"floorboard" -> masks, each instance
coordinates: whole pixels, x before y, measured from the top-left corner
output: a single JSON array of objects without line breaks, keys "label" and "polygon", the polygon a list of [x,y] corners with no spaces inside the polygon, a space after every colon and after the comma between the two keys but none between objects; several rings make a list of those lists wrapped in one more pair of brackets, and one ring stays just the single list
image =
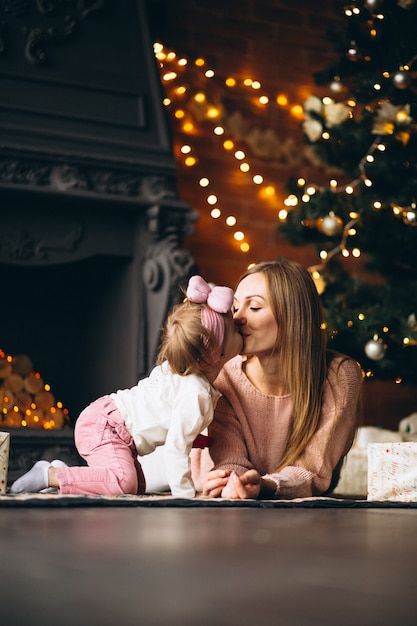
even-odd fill
[{"label": "floorboard", "polygon": [[0,513],[0,622],[2,626],[161,626],[261,626],[265,625],[284,626],[415,626],[417,622],[416,578],[417,574],[417,511],[404,509],[270,509],[214,508],[74,508],[64,509],[2,509]]}]

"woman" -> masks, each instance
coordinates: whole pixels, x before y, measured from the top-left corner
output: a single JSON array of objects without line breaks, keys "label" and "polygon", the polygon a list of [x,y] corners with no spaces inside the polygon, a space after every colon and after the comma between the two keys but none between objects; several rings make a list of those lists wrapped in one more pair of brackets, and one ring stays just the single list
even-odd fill
[{"label": "woman", "polygon": [[242,353],[225,364],[214,384],[221,394],[209,432],[213,442],[209,452],[215,467],[206,473],[207,457],[204,451],[194,451],[193,467],[196,478],[201,474],[203,494],[210,497],[244,498],[290,498],[316,496],[330,492],[336,486],[343,459],[351,447],[358,423],[358,405],[362,376],[360,366],[350,357],[327,352],[326,345],[327,336],[319,296],[309,272],[299,264],[286,259],[256,264],[242,277],[235,292],[234,317],[243,338]]}]

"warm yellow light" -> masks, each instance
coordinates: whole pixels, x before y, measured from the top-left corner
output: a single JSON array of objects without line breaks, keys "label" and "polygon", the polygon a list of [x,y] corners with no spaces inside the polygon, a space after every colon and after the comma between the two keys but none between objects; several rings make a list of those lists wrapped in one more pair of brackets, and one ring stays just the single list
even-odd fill
[{"label": "warm yellow light", "polygon": [[313,196],[316,192],[316,188],[312,186],[310,186],[306,189],[306,193],[311,196],[312,194]]},{"label": "warm yellow light", "polygon": [[382,152],[383,151],[387,150],[386,149],[386,146],[383,144],[378,144],[377,149]]},{"label": "warm yellow light", "polygon": [[252,81],[251,87],[256,90],[259,90],[261,87],[261,83],[258,81]]},{"label": "warm yellow light", "polygon": [[214,77],[215,74],[213,70],[211,69],[210,69],[205,72],[205,76],[208,78],[210,78]]},{"label": "warm yellow light", "polygon": [[216,219],[220,217],[221,213],[220,209],[217,208],[213,208],[210,214],[212,218]]},{"label": "warm yellow light", "polygon": [[260,96],[258,100],[259,100],[260,104],[264,105],[268,104],[269,100],[268,96],[267,96],[263,95],[265,96]]},{"label": "warm yellow light", "polygon": [[345,190],[346,193],[348,194],[352,194],[354,192],[354,188],[350,185],[348,185]]},{"label": "warm yellow light", "polygon": [[337,188],[338,182],[337,184],[337,180],[333,179],[329,181],[329,184],[332,189]]},{"label": "warm yellow light", "polygon": [[50,385],[49,384],[45,384],[44,387],[45,391],[50,391],[51,389]]},{"label": "warm yellow light", "polygon": [[188,121],[182,125],[182,128],[185,133],[191,133],[194,129],[194,125],[192,122]]},{"label": "warm yellow light", "polygon": [[373,86],[376,91],[380,91],[382,87],[381,86],[379,83],[375,83],[377,84],[373,84],[375,85]]},{"label": "warm yellow light", "polygon": [[244,79],[243,83],[245,86],[249,86],[249,87],[251,86],[253,81],[251,80],[253,79],[247,78],[245,79]]},{"label": "warm yellow light", "polygon": [[172,103],[171,102],[170,98],[164,98],[163,101],[164,106],[168,106]]},{"label": "warm yellow light", "polygon": [[162,76],[162,80],[166,82],[168,82],[174,80],[177,76],[176,72],[170,71],[172,72],[168,72]]},{"label": "warm yellow light", "polygon": [[236,81],[233,77],[229,77],[225,80],[225,84],[229,87],[232,87],[236,86]]},{"label": "warm yellow light", "polygon": [[345,258],[349,257],[349,253],[350,254],[348,250],[344,248],[341,253]]},{"label": "warm yellow light", "polygon": [[324,140],[326,140],[330,139],[330,133],[326,131],[321,134],[323,135],[321,135]]},{"label": "warm yellow light", "polygon": [[263,180],[264,180],[262,175],[261,175],[258,174],[253,176],[253,182],[258,185],[261,184],[262,184]]},{"label": "warm yellow light", "polygon": [[334,104],[334,100],[331,98],[327,96],[325,97],[323,97],[322,101],[324,105]]},{"label": "warm yellow light", "polygon": [[206,113],[206,117],[209,119],[215,119],[215,118],[219,117],[220,113],[219,109],[213,106],[211,107],[209,107]]},{"label": "warm yellow light", "polygon": [[185,58],[180,58],[178,61],[178,65],[182,67],[186,66],[188,64],[188,60]]},{"label": "warm yellow light", "polygon": [[379,201],[374,201],[373,206],[374,209],[378,210],[382,208],[382,203]]},{"label": "warm yellow light", "polygon": [[154,42],[153,46],[154,52],[154,53],[158,53],[163,51],[163,44],[162,44],[159,42]]},{"label": "warm yellow light", "polygon": [[286,106],[288,103],[288,98],[284,94],[280,94],[276,97],[276,101],[279,106]]},{"label": "warm yellow light", "polygon": [[182,145],[180,149],[181,153],[185,154],[189,154],[191,151],[191,146],[190,146],[186,144]]},{"label": "warm yellow light", "polygon": [[305,179],[301,177],[297,180],[297,185],[301,187],[305,185],[306,183]]},{"label": "warm yellow light", "polygon": [[366,157],[367,162],[371,163],[375,160],[373,155],[368,154]]},{"label": "warm yellow light", "polygon": [[247,252],[250,250],[250,245],[246,242],[242,242],[240,245],[240,249],[241,251],[246,253]]},{"label": "warm yellow light", "polygon": [[303,108],[301,105],[295,105],[291,107],[291,113],[294,117],[299,118],[303,117],[304,113]]},{"label": "warm yellow light", "polygon": [[185,114],[185,112],[181,109],[179,109],[175,111],[174,115],[177,119],[181,119],[184,118]]},{"label": "warm yellow light", "polygon": [[202,58],[200,57],[195,60],[195,65],[199,67],[201,67],[205,65],[205,60]]},{"label": "warm yellow light", "polygon": [[233,236],[236,241],[242,241],[244,238],[245,237],[243,232],[241,231],[236,231]]},{"label": "warm yellow light", "polygon": [[361,252],[360,249],[356,248],[353,248],[352,251],[352,256],[355,258],[359,258],[361,256]]},{"label": "warm yellow light", "polygon": [[303,194],[301,198],[302,201],[306,203],[310,201],[310,195],[308,194]]},{"label": "warm yellow light", "polygon": [[323,260],[327,259],[328,254],[327,251],[323,250],[321,250],[319,254],[320,258]]},{"label": "warm yellow light", "polygon": [[278,213],[278,219],[281,221],[285,221],[288,216],[288,211],[285,209],[281,209]]},{"label": "warm yellow light", "polygon": [[240,150],[237,150],[234,155],[236,159],[241,160],[243,160],[245,157],[246,156],[244,152]]},{"label": "warm yellow light", "polygon": [[197,161],[195,157],[189,156],[185,159],[185,161],[184,162],[187,167],[191,167],[195,165]]},{"label": "warm yellow light", "polygon": [[365,315],[363,313],[359,313],[358,315],[358,319],[361,321],[363,321],[365,319]]},{"label": "warm yellow light", "polygon": [[204,93],[200,92],[199,92],[194,95],[194,100],[199,103],[202,103],[206,101],[206,97]]},{"label": "warm yellow light", "polygon": [[250,165],[248,163],[244,162],[242,163],[241,163],[239,167],[241,171],[245,173],[249,171],[250,169]]},{"label": "warm yellow light", "polygon": [[217,136],[223,135],[225,131],[223,127],[219,126],[218,126],[214,128],[214,134],[219,135]]},{"label": "warm yellow light", "polygon": [[202,187],[207,187],[210,183],[209,179],[205,177],[204,177],[199,180],[199,185]]},{"label": "warm yellow light", "polygon": [[407,114],[404,110],[400,110],[396,115],[396,120],[400,123],[405,121],[408,119],[408,115]]},{"label": "warm yellow light", "polygon": [[373,183],[372,182],[369,178],[365,178],[364,181],[365,186],[370,187],[371,187]]},{"label": "warm yellow light", "polygon": [[234,147],[234,142],[230,140],[226,140],[223,142],[223,146],[225,150],[232,150]]},{"label": "warm yellow light", "polygon": [[269,185],[265,187],[264,191],[267,196],[272,197],[274,194],[275,196],[275,188],[271,185]]},{"label": "warm yellow light", "polygon": [[207,197],[207,203],[211,205],[215,205],[217,203],[218,199],[216,195],[212,194]]},{"label": "warm yellow light", "polygon": [[296,195],[292,194],[290,194],[284,201],[284,205],[287,206],[291,207],[299,205],[298,204],[298,199]]},{"label": "warm yellow light", "polygon": [[176,89],[176,93],[179,95],[182,95],[187,92],[185,91],[187,90],[185,86],[180,86]]},{"label": "warm yellow light", "polygon": [[236,223],[236,217],[232,216],[228,216],[225,221],[228,226],[234,226]]}]

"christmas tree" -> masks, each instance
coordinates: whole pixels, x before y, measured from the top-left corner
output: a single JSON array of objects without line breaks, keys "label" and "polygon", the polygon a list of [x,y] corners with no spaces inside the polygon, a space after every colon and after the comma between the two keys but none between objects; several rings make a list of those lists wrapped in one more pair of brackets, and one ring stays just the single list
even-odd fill
[{"label": "christmas tree", "polygon": [[303,135],[306,143],[323,166],[323,181],[289,180],[288,185],[287,209],[279,229],[295,245],[316,244],[318,254],[317,266],[310,268],[322,298],[330,338],[328,346],[349,354],[358,360],[369,377],[412,384],[417,382],[417,30],[417,0],[358,0],[345,7],[339,30],[329,32],[329,41],[340,58],[335,64],[313,76],[318,89],[330,92],[328,97],[310,96],[304,103]]}]

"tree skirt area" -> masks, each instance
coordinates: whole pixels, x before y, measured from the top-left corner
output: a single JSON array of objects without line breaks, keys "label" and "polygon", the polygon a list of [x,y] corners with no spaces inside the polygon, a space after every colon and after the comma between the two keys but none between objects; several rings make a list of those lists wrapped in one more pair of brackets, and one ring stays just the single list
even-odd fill
[{"label": "tree skirt area", "polygon": [[175,498],[167,494],[159,494],[139,496],[130,495],[106,496],[60,495],[56,493],[16,494],[0,495],[0,508],[31,508],[38,507],[49,508],[72,507],[219,507],[262,508],[417,508],[417,502],[369,501],[365,499],[357,499],[326,497],[314,497],[286,500],[282,499],[244,500],[198,497],[191,499]]}]

